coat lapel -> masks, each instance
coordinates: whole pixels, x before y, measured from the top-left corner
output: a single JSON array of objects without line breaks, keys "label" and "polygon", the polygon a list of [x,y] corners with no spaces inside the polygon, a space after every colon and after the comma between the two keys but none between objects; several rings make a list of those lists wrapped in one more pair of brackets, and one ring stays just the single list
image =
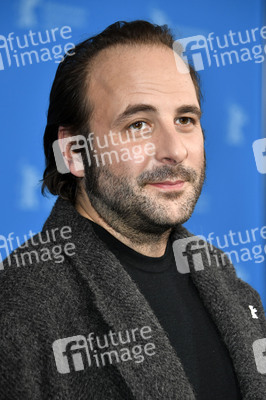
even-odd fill
[{"label": "coat lapel", "polygon": [[[48,229],[49,219],[53,225],[60,226],[59,221],[72,227],[72,240],[76,247],[76,255],[70,258],[80,275],[94,294],[95,304],[105,321],[113,332],[126,331],[147,326],[151,328],[151,337],[148,341],[141,338],[137,343],[143,346],[149,341],[155,344],[154,355],[149,356],[145,355],[143,363],[136,363],[132,360],[114,364],[118,369],[137,400],[177,399],[175,398],[194,400],[195,398],[193,391],[179,359],[170,343],[166,334],[146,300],[118,260],[107,248],[103,242],[97,237],[88,221],[80,215],[76,211],[68,202],[58,199],[50,217],[43,229]],[[108,351],[115,350],[118,348],[110,345]]]},{"label": "coat lapel", "polygon": [[[241,297],[241,293],[237,284],[237,278],[234,270],[232,266],[228,265],[223,267],[217,265],[214,257],[210,266],[202,270],[199,259],[194,258],[194,267],[191,271],[192,280],[197,288],[204,304],[218,329],[223,340],[228,349],[240,384],[243,400],[254,399],[264,399],[266,395],[266,379],[264,375],[259,374],[256,368],[252,345],[255,340],[263,338],[265,335],[261,328],[260,321],[256,319],[252,319],[250,311],[248,307],[249,303],[247,299]],[[183,227],[174,233],[173,240],[193,236]],[[223,268],[227,268],[227,272],[223,271]],[[264,319],[264,314],[259,316]],[[244,305],[245,301],[248,304]]]}]

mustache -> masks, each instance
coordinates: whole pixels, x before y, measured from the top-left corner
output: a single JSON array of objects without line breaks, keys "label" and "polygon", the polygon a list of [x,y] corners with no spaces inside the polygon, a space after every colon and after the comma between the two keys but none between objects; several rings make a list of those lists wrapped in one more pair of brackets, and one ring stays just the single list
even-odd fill
[{"label": "mustache", "polygon": [[198,174],[193,168],[189,167],[185,167],[182,165],[178,165],[174,167],[168,166],[161,167],[156,169],[152,171],[145,171],[138,176],[137,181],[140,186],[143,186],[150,182],[155,183],[162,182],[170,179],[187,181],[193,183],[197,180]]}]

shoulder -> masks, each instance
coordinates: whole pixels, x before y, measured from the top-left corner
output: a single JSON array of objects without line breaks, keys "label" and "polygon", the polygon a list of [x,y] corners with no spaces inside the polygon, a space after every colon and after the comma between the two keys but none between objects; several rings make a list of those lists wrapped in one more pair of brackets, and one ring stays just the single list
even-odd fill
[{"label": "shoulder", "polygon": [[264,330],[266,331],[265,311],[259,294],[250,284],[238,277],[236,269],[228,255],[228,252],[225,252],[211,244],[201,235],[195,235],[182,226],[174,235],[175,239],[173,243],[174,252],[179,254],[176,260],[180,261],[180,257],[186,256],[187,268],[196,279],[201,274],[203,280],[207,282],[214,282],[221,287],[228,293],[232,293],[245,308],[252,307],[256,307],[261,315],[264,326]]},{"label": "shoulder", "polygon": [[49,240],[45,243],[41,242],[39,233],[30,240],[11,253],[0,265],[0,315],[15,314],[22,316],[23,313],[37,315],[43,308],[43,312],[48,311],[52,313],[53,306],[59,306],[66,293],[75,282],[75,273],[72,267],[70,254],[74,249],[70,250],[70,246],[66,248],[69,255],[65,254],[64,243]]},{"label": "shoulder", "polygon": [[178,261],[183,262],[183,266],[187,263],[190,272],[195,273],[205,270],[206,272],[206,277],[210,275],[214,276],[228,286],[235,287],[242,292],[258,298],[259,296],[256,290],[237,276],[236,270],[228,255],[228,252],[225,252],[208,242],[203,235],[195,235],[182,226],[180,226],[172,232],[173,242],[173,249]]}]

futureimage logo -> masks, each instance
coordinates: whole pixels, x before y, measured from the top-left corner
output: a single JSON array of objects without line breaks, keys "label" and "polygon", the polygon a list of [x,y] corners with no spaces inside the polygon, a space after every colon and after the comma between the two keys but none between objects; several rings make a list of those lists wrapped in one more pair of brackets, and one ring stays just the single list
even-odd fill
[{"label": "futureimage logo", "polygon": [[[12,66],[19,67],[29,65],[36,63],[45,62],[54,60],[55,63],[59,63],[63,61],[64,57],[64,54],[71,56],[75,54],[74,50],[75,44],[68,42],[63,46],[60,44],[54,44],[62,39],[67,40],[71,38],[71,27],[67,26],[64,26],[59,29],[58,27],[42,32],[34,32],[31,30],[22,37],[16,36],[14,32],[10,32],[7,36],[0,35],[0,71]],[[29,49],[29,51],[25,51],[25,49]]]},{"label": "futureimage logo", "polygon": [[201,238],[196,236],[186,238],[173,241],[173,250],[177,269],[179,273],[185,274],[191,272],[192,269],[196,271],[200,271],[204,269],[213,265],[220,267],[226,265],[222,255],[211,245],[206,242]]},{"label": "futureimage logo", "polygon": [[256,165],[258,172],[262,174],[266,174],[266,138],[262,138],[264,139],[259,139],[253,142],[253,151],[255,159]]},{"label": "futureimage logo", "polygon": [[71,337],[57,340],[53,344],[53,348],[57,369],[59,373],[64,374],[68,373],[71,371],[80,371],[91,365],[91,358],[89,352],[87,343],[85,337],[81,335]]},{"label": "futureimage logo", "polygon": [[[56,140],[53,143],[53,150],[58,172],[62,174],[69,173],[69,170],[66,151],[71,151],[76,171],[80,171],[84,169],[82,154],[86,157],[90,167],[93,156],[96,166],[111,164],[115,161],[116,163],[130,161],[130,160],[140,164],[144,159],[144,154],[151,156],[155,154],[155,144],[150,142],[143,144],[136,144],[132,146],[122,147],[120,145],[137,142],[143,139],[147,139],[151,136],[147,136],[151,131],[149,128],[147,129],[143,129],[136,132],[128,131],[124,134],[120,132],[113,132],[111,131],[100,138],[92,132],[86,137],[82,135],[78,135]],[[112,146],[112,150],[106,150]],[[99,150],[106,149],[103,151]]]},{"label": "futureimage logo", "polygon": [[[228,258],[232,264],[251,261],[257,264],[264,262],[266,258],[266,244],[260,244],[259,242],[266,239],[266,226],[265,226],[248,229],[243,232],[239,231],[235,232],[231,230],[226,234],[221,237],[217,235],[215,236],[214,232],[209,233],[208,236],[200,235],[177,240],[173,242],[173,249],[177,268],[180,273],[189,273],[192,269],[199,271],[211,266],[222,267],[226,265]],[[218,249],[222,250],[221,253]]]},{"label": "futureimage logo", "polygon": [[[28,237],[24,234],[24,243],[20,240],[19,236],[14,236],[14,232],[9,233],[8,238],[0,234],[0,271],[4,269],[3,260],[6,259],[9,267],[12,263],[18,267],[35,264],[40,262],[53,261],[56,263],[61,263],[65,260],[65,256],[71,256],[75,255],[75,244],[68,241],[71,237],[72,236],[71,227],[67,226],[44,231],[35,234],[30,230]],[[62,239],[67,241],[65,244],[56,244],[57,241],[62,241]],[[24,251],[18,251],[13,249],[17,246],[21,249],[27,249]],[[2,249],[4,250],[4,254],[1,253]],[[37,248],[32,250],[33,246]],[[30,245],[31,251],[28,250]]]},{"label": "futureimage logo", "polygon": [[[222,36],[215,35],[214,32],[209,33],[207,37],[200,35],[193,36],[176,40],[173,45],[173,49],[176,54],[181,54],[181,57],[186,64],[191,63],[194,67],[196,71],[200,71],[212,66],[219,67],[242,62],[253,61],[256,63],[262,63],[265,59],[266,49],[266,45],[263,46],[257,43],[262,39],[266,39],[266,26],[259,28],[248,29],[243,32],[240,31],[236,32],[230,31]],[[189,72],[177,61],[177,68],[181,74]]]},{"label": "futureimage logo", "polygon": [[253,349],[256,365],[257,369],[260,374],[266,374],[266,338],[261,338],[263,339],[259,339],[253,342]]},{"label": "futureimage logo", "polygon": [[[151,339],[151,328],[148,326],[144,326],[140,329],[136,328],[117,333],[110,331],[102,337],[96,336],[94,332],[90,332],[87,337],[80,335],[56,340],[52,346],[57,369],[60,374],[66,374],[75,371],[81,371],[86,369],[95,364],[98,367],[106,366],[106,362],[112,364],[114,360],[117,363],[130,360],[141,364],[144,360],[144,355],[151,356],[155,354],[154,350],[156,346],[151,342],[145,343],[145,345],[135,344],[131,347],[130,344],[137,341],[137,336],[145,340]],[[109,347],[114,345],[118,349],[101,352],[101,350]],[[129,346],[120,348],[126,344]]]},{"label": "futureimage logo", "polygon": [[174,43],[174,51],[177,47],[178,43],[180,43],[183,49],[182,58],[187,65],[191,59],[194,66],[197,71],[204,69],[204,65],[211,66],[211,60],[207,42],[206,38],[202,35],[191,36],[193,37],[184,38],[179,40]]}]

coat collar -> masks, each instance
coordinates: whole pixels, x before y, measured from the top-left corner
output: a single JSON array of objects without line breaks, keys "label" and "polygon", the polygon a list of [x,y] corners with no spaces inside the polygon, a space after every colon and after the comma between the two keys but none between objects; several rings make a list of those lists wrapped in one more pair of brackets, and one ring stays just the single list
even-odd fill
[{"label": "coat collar", "polygon": [[[72,240],[76,247],[76,255],[71,259],[82,279],[90,288],[94,294],[95,303],[103,318],[113,332],[129,330],[137,327],[140,329],[144,326],[150,326],[152,336],[151,340],[155,345],[155,354],[151,357],[146,356],[143,362],[138,364],[132,361],[117,363],[116,366],[137,400],[155,399],[196,399],[193,390],[184,371],[181,363],[166,334],[145,298],[114,255],[96,235],[87,219],[81,216],[69,202],[59,198],[56,202],[50,216],[46,222],[43,229],[50,229],[55,226],[68,225],[72,228]],[[237,374],[244,400],[251,399],[250,394],[257,395],[256,399],[262,399],[266,391],[265,378],[257,373],[252,352],[252,341],[263,337],[257,326],[253,324],[246,310],[241,307],[237,292],[233,293],[229,289],[223,273],[216,268],[196,272],[191,271],[192,278],[206,307],[214,320],[220,332],[221,336],[228,348]],[[184,227],[178,226],[173,233],[173,240],[192,236]],[[137,343],[145,345],[147,342],[143,340]],[[235,279],[231,270],[231,279]]]}]

